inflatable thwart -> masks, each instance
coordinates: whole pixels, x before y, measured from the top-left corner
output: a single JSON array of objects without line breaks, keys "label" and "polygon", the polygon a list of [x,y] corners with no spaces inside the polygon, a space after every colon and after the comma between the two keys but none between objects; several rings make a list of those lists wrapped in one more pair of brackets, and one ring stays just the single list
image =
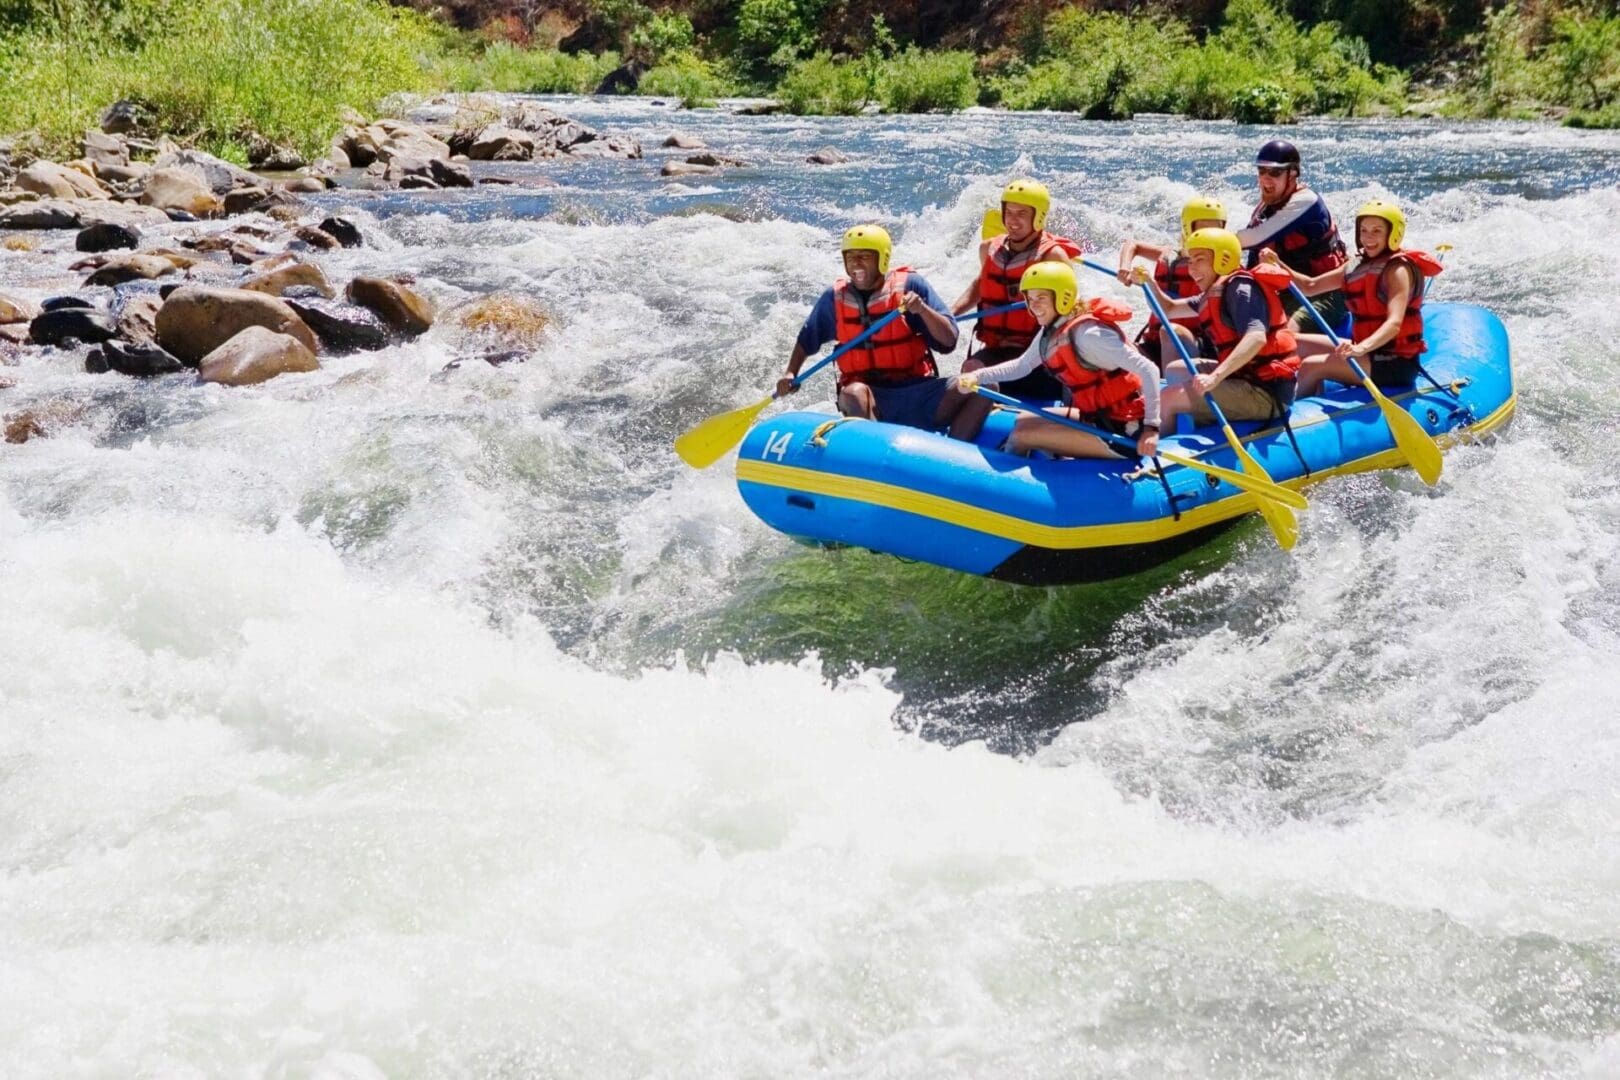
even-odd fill
[{"label": "inflatable thwart", "polygon": [[[737,451],[736,476],[744,502],[768,525],[794,538],[821,545],[853,546],[1017,583],[1054,586],[1135,574],[1202,544],[1255,509],[1256,497],[1203,472],[1168,464],[1162,477],[1139,461],[1025,458],[997,450],[1010,432],[1016,413],[1003,409],[992,414],[975,444],[885,422],[831,418],[826,413],[792,412],[765,419],[750,431]],[[1515,405],[1509,345],[1503,323],[1491,312],[1473,304],[1426,304],[1426,369],[1438,383],[1387,395],[1443,447],[1484,435],[1508,423]],[[1233,424],[1245,446],[1277,483],[1295,489],[1347,473],[1398,467],[1405,463],[1383,415],[1364,389],[1357,385],[1295,402],[1286,431],[1281,422]],[[1240,464],[1218,428],[1164,436],[1160,448],[1235,470]]]}]

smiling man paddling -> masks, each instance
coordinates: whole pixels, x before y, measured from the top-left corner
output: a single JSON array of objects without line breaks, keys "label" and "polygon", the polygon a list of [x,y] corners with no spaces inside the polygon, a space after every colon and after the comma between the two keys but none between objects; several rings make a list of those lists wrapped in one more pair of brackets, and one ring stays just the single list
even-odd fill
[{"label": "smiling man paddling", "polygon": [[[961,395],[947,393],[950,381],[937,375],[934,352],[949,353],[958,343],[957,327],[946,307],[923,276],[905,266],[891,268],[892,241],[886,231],[878,225],[859,225],[843,233],[841,250],[846,274],[823,293],[805,321],[777,389],[779,398],[798,391],[794,379],[806,359],[831,339],[843,344],[854,340],[883,316],[897,309],[903,313],[862,344],[839,357],[836,363],[839,377],[838,409],[842,414],[928,429],[949,425],[967,402]],[[965,439],[971,434],[951,432]]]}]

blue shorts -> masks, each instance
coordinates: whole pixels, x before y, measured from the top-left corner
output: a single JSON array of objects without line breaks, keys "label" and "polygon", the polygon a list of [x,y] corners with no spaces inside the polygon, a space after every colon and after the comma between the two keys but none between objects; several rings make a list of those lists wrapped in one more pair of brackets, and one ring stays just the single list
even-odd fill
[{"label": "blue shorts", "polygon": [[942,377],[919,377],[888,383],[866,382],[873,394],[876,405],[877,419],[887,422],[929,430],[939,428],[936,418],[941,401],[949,388],[949,379]]}]

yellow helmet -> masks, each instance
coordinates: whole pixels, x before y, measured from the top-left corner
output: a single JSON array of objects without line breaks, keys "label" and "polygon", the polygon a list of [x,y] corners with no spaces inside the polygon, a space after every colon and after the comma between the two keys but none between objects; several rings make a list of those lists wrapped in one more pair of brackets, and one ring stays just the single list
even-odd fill
[{"label": "yellow helmet", "polygon": [[1202,220],[1217,220],[1223,227],[1228,219],[1224,205],[1218,199],[1204,195],[1198,195],[1186,201],[1181,209],[1181,224],[1182,236],[1184,243],[1193,231],[1193,223]]},{"label": "yellow helmet", "polygon": [[1042,230],[1051,204],[1049,191],[1045,185],[1037,181],[1025,179],[1011,181],[1003,190],[1001,198],[1002,203],[1012,203],[1030,207],[1034,210],[1033,229]]},{"label": "yellow helmet", "polygon": [[1077,280],[1073,267],[1063,262],[1051,260],[1036,263],[1025,270],[1020,280],[1019,289],[1022,294],[1032,290],[1048,290],[1054,293],[1054,305],[1058,314],[1067,314],[1075,308],[1078,291]]},{"label": "yellow helmet", "polygon": [[840,251],[844,253],[851,251],[874,251],[878,257],[878,272],[884,275],[888,272],[892,250],[892,241],[886,230],[875,224],[853,226],[843,234]]},{"label": "yellow helmet", "polygon": [[1406,223],[1405,215],[1397,205],[1385,200],[1376,199],[1367,202],[1357,209],[1355,216],[1358,223],[1362,217],[1369,216],[1380,218],[1389,224],[1388,248],[1393,251],[1399,249],[1404,238]]},{"label": "yellow helmet", "polygon": [[1218,276],[1224,276],[1238,270],[1242,264],[1242,248],[1236,235],[1226,229],[1205,227],[1192,232],[1185,241],[1184,248],[1189,253],[1198,250],[1207,250],[1212,253],[1213,269]]}]

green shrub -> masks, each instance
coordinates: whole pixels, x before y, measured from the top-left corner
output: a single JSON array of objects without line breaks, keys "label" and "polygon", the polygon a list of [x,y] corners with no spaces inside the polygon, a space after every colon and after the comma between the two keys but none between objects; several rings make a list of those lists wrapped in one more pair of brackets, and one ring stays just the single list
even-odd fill
[{"label": "green shrub", "polygon": [[680,54],[692,52],[695,44],[695,32],[690,19],[684,14],[673,13],[654,15],[633,30],[630,36],[631,47],[634,52],[647,58],[656,66]]},{"label": "green shrub", "polygon": [[1554,21],[1554,37],[1545,54],[1548,66],[1555,79],[1555,101],[1583,110],[1600,110],[1620,99],[1620,16],[1603,17],[1592,15],[1561,15]]},{"label": "green shrub", "polygon": [[520,93],[589,93],[620,63],[618,54],[565,54],[555,50],[527,49],[503,41],[491,44],[474,56],[449,56],[438,64],[438,74],[450,89],[464,92],[489,91]]},{"label": "green shrub", "polygon": [[1264,82],[1238,91],[1229,99],[1230,115],[1236,122],[1248,124],[1269,124],[1288,123],[1295,120],[1292,97],[1288,91],[1274,82]]},{"label": "green shrub", "polygon": [[776,88],[776,96],[788,112],[800,115],[857,115],[875,97],[876,85],[871,68],[855,61],[836,59],[824,52],[793,64]]},{"label": "green shrub", "polygon": [[916,113],[934,111],[954,111],[974,105],[978,98],[978,83],[974,73],[974,57],[968,52],[925,52],[911,45],[884,64],[881,80],[883,104],[890,113]]},{"label": "green shrub", "polygon": [[712,107],[715,99],[731,93],[732,89],[728,81],[710,64],[690,52],[674,55],[644,74],[637,88],[637,94],[678,98],[685,108]]},{"label": "green shrub", "polygon": [[139,9],[152,20],[135,32],[89,18],[101,7],[81,0],[59,0],[50,21],[34,20],[0,38],[0,65],[6,72],[6,89],[0,96],[0,131],[37,131],[51,151],[72,147],[108,103],[130,96],[150,103],[160,128],[234,154],[250,131],[313,153],[326,147],[344,105],[368,110],[393,91],[430,89],[437,83],[429,64],[445,47],[446,33],[422,16],[372,0],[199,0],[183,5],[143,4]]}]

